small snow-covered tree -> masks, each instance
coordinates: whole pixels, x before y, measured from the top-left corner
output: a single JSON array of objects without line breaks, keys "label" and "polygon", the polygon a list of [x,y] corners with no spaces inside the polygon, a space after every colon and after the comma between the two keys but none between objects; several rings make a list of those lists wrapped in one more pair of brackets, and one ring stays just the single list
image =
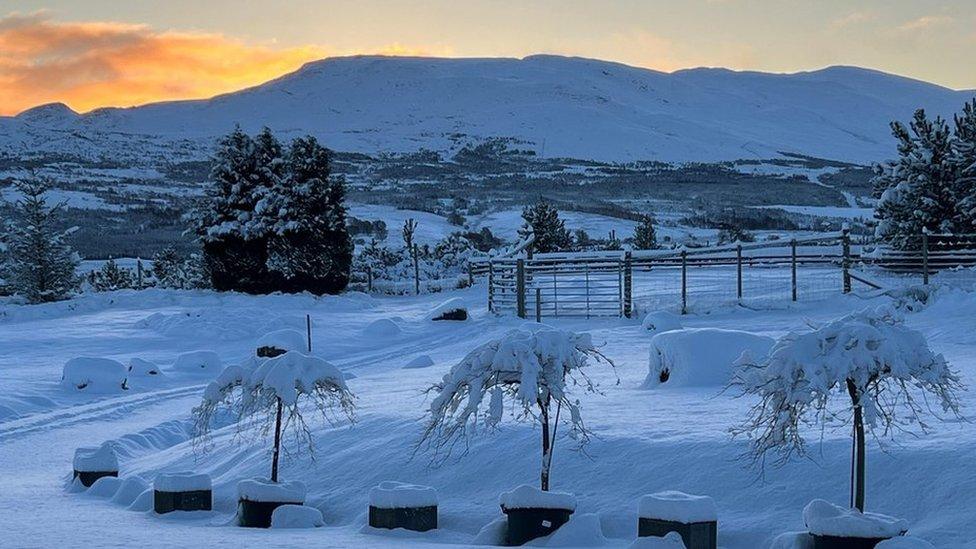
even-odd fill
[{"label": "small snow-covered tree", "polygon": [[564,222],[559,216],[558,210],[547,201],[541,200],[532,206],[527,206],[523,209],[522,218],[536,236],[531,250],[536,253],[542,253],[566,251],[572,249],[573,241],[571,233],[565,226]]},{"label": "small snow-covered tree", "polygon": [[134,287],[134,277],[131,270],[120,267],[114,259],[110,258],[97,270],[91,272],[90,281],[93,290],[100,292],[113,291],[123,289],[130,289]]},{"label": "small snow-covered tree", "polygon": [[645,215],[641,217],[640,221],[636,227],[634,232],[633,243],[634,248],[638,250],[649,250],[658,248],[658,244],[656,238],[656,233],[654,225],[654,219],[650,216]]},{"label": "small snow-covered tree", "polygon": [[548,490],[555,438],[563,407],[569,417],[562,420],[581,446],[588,442],[591,433],[583,422],[579,400],[572,397],[570,391],[574,388],[587,392],[599,392],[598,385],[584,372],[591,360],[613,364],[594,345],[589,334],[550,329],[541,329],[534,332],[514,330],[500,338],[481,345],[470,352],[439,382],[427,390],[434,396],[430,406],[429,417],[419,446],[432,452],[434,461],[438,462],[448,458],[459,443],[466,445],[468,436],[477,431],[479,422],[488,428],[496,428],[503,416],[505,398],[514,402],[512,413],[516,420],[538,421],[542,430],[540,485],[542,490]]},{"label": "small snow-covered tree", "polygon": [[290,434],[293,441],[299,447],[306,446],[314,456],[314,447],[311,431],[302,412],[302,403],[309,402],[313,404],[323,419],[333,425],[343,417],[354,421],[354,397],[347,387],[342,374],[336,367],[322,359],[295,351],[290,351],[271,358],[252,357],[240,365],[227,367],[206,387],[201,404],[193,410],[197,437],[207,437],[219,410],[226,407],[236,416],[239,432],[253,428],[262,437],[274,432],[272,456],[271,481],[277,483],[279,458],[282,448],[282,437]]},{"label": "small snow-covered tree", "polygon": [[955,224],[957,231],[964,233],[976,233],[976,98],[965,105],[961,114],[955,116],[955,126],[953,136],[951,161],[954,166],[956,181],[955,187],[958,196],[956,220]]},{"label": "small snow-covered tree", "polygon": [[[852,505],[864,511],[865,461],[865,428],[879,436],[890,436],[895,431],[917,427],[924,432],[929,429],[923,418],[932,399],[945,413],[959,415],[959,402],[956,395],[961,386],[958,375],[952,371],[942,355],[933,353],[922,334],[905,326],[901,318],[891,307],[880,307],[851,314],[803,333],[791,333],[779,339],[763,362],[754,363],[744,354],[732,383],[746,394],[760,399],[751,409],[747,421],[731,430],[733,434],[749,437],[751,460],[762,467],[769,452],[779,453],[777,463],[784,463],[794,455],[804,455],[806,444],[802,430],[804,426],[824,426],[853,419],[855,459],[853,465]],[[840,407],[833,406],[833,396],[843,395]]]},{"label": "small snow-covered tree", "polygon": [[63,203],[48,207],[45,196],[50,189],[50,183],[42,180],[26,180],[15,183],[22,197],[16,204],[17,217],[9,233],[7,282],[15,294],[19,294],[32,303],[55,301],[64,299],[76,292],[81,280],[76,271],[80,261],[77,255],[64,240],[71,231],[59,231],[54,228],[57,217],[63,208]]},{"label": "small snow-covered tree", "polygon": [[183,268],[183,261],[176,249],[172,246],[168,246],[155,254],[152,258],[152,273],[159,287],[172,289],[184,287],[185,283]]},{"label": "small snow-covered tree", "polygon": [[405,248],[409,251],[413,249],[415,235],[418,224],[413,218],[408,218],[404,223],[401,232]]}]

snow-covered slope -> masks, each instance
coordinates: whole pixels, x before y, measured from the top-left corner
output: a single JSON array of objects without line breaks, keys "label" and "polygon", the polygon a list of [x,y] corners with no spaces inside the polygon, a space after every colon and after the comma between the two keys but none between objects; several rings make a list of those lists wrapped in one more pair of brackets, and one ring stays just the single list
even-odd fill
[{"label": "snow-covered slope", "polygon": [[326,59],[259,86],[205,100],[161,103],[126,109],[100,109],[80,116],[63,105],[44,105],[11,118],[0,118],[0,154],[32,151],[65,152],[96,157],[123,149],[174,147],[186,155],[239,123],[250,132],[266,125],[283,134],[313,133],[337,150],[368,152],[405,152],[424,148],[447,151],[487,137],[508,137],[541,155],[615,161],[641,160],[706,161],[777,157],[782,151],[860,163],[892,156],[893,145],[887,125],[893,119],[907,119],[918,106],[943,115],[959,110],[972,94],[866,69],[839,67],[786,75],[711,69],[683,70],[670,74],[608,62],[546,55],[514,59],[449,59],[364,56]]}]

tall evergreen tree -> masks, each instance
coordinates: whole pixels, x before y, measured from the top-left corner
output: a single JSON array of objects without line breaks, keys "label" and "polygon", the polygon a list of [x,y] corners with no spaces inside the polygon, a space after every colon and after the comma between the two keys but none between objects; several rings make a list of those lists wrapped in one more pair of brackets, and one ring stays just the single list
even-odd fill
[{"label": "tall evergreen tree", "polygon": [[566,251],[572,249],[573,241],[570,231],[566,229],[564,221],[560,219],[556,208],[544,200],[540,200],[534,206],[527,206],[523,209],[522,218],[531,228],[535,236],[535,240],[532,248],[535,253],[544,253]]},{"label": "tall evergreen tree", "polygon": [[961,114],[955,116],[955,125],[952,146],[952,155],[951,159],[956,176],[957,214],[955,221],[956,229],[962,233],[976,233],[976,97],[965,105]]},{"label": "tall evergreen tree", "polygon": [[39,180],[17,181],[17,188],[23,196],[16,204],[18,216],[9,235],[9,264],[8,283],[13,291],[33,303],[49,302],[68,298],[77,291],[80,281],[76,271],[80,261],[77,255],[64,240],[69,232],[55,230],[54,224],[64,204],[58,204],[50,207],[46,204],[45,195],[50,188],[49,183]]},{"label": "tall evergreen tree", "polygon": [[636,250],[649,250],[658,248],[653,217],[645,215],[641,219],[635,229],[633,240],[633,245]]}]

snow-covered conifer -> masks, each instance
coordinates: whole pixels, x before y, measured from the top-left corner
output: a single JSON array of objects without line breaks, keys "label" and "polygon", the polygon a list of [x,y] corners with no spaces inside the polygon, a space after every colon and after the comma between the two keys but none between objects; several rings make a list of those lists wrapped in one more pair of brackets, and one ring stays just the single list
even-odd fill
[{"label": "snow-covered conifer", "polygon": [[541,200],[532,206],[527,206],[523,209],[522,217],[528,226],[530,226],[535,236],[532,251],[536,253],[543,253],[565,251],[572,249],[573,241],[570,231],[566,229],[564,221],[559,218],[558,210],[547,201]]},{"label": "snow-covered conifer", "polygon": [[120,267],[114,259],[110,258],[97,270],[92,272],[90,280],[91,284],[93,290],[99,292],[111,291],[123,289],[130,289],[134,287],[134,277],[130,269]]},{"label": "snow-covered conifer", "polygon": [[956,230],[961,233],[976,234],[976,98],[965,105],[961,114],[955,116],[955,126],[953,135],[951,160],[956,178],[955,188],[958,196],[956,224]]},{"label": "snow-covered conifer", "polygon": [[633,245],[634,249],[641,250],[649,250],[658,248],[656,237],[656,233],[654,225],[654,219],[650,216],[642,216],[640,221],[634,230]]},{"label": "snow-covered conifer", "polygon": [[184,287],[185,282],[183,268],[183,261],[180,257],[176,249],[172,246],[167,247],[154,254],[152,260],[152,274],[155,279],[158,286],[162,288],[167,288],[171,289]]}]

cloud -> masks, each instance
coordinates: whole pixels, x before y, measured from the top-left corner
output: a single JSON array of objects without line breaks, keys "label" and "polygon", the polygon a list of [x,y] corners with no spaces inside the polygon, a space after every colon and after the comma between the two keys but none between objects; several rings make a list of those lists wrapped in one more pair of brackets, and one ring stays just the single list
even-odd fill
[{"label": "cloud", "polygon": [[57,22],[45,11],[26,14],[15,13],[0,19],[0,115],[13,114],[42,103],[61,101],[81,112],[104,106],[128,106],[163,100],[209,97],[260,83],[294,70],[307,62],[329,56],[356,53],[377,53],[389,55],[410,55],[449,54],[449,48],[392,44],[361,52],[341,51],[321,45],[280,48],[270,44],[253,44],[217,33],[158,31],[147,26],[109,22]]},{"label": "cloud", "polygon": [[927,15],[906,22],[898,26],[896,30],[909,32],[914,31],[923,31],[940,27],[952,22],[952,18],[947,16]]},{"label": "cloud", "polygon": [[849,27],[872,21],[877,19],[877,15],[872,12],[857,11],[830,21],[829,28],[836,31],[845,29]]}]

